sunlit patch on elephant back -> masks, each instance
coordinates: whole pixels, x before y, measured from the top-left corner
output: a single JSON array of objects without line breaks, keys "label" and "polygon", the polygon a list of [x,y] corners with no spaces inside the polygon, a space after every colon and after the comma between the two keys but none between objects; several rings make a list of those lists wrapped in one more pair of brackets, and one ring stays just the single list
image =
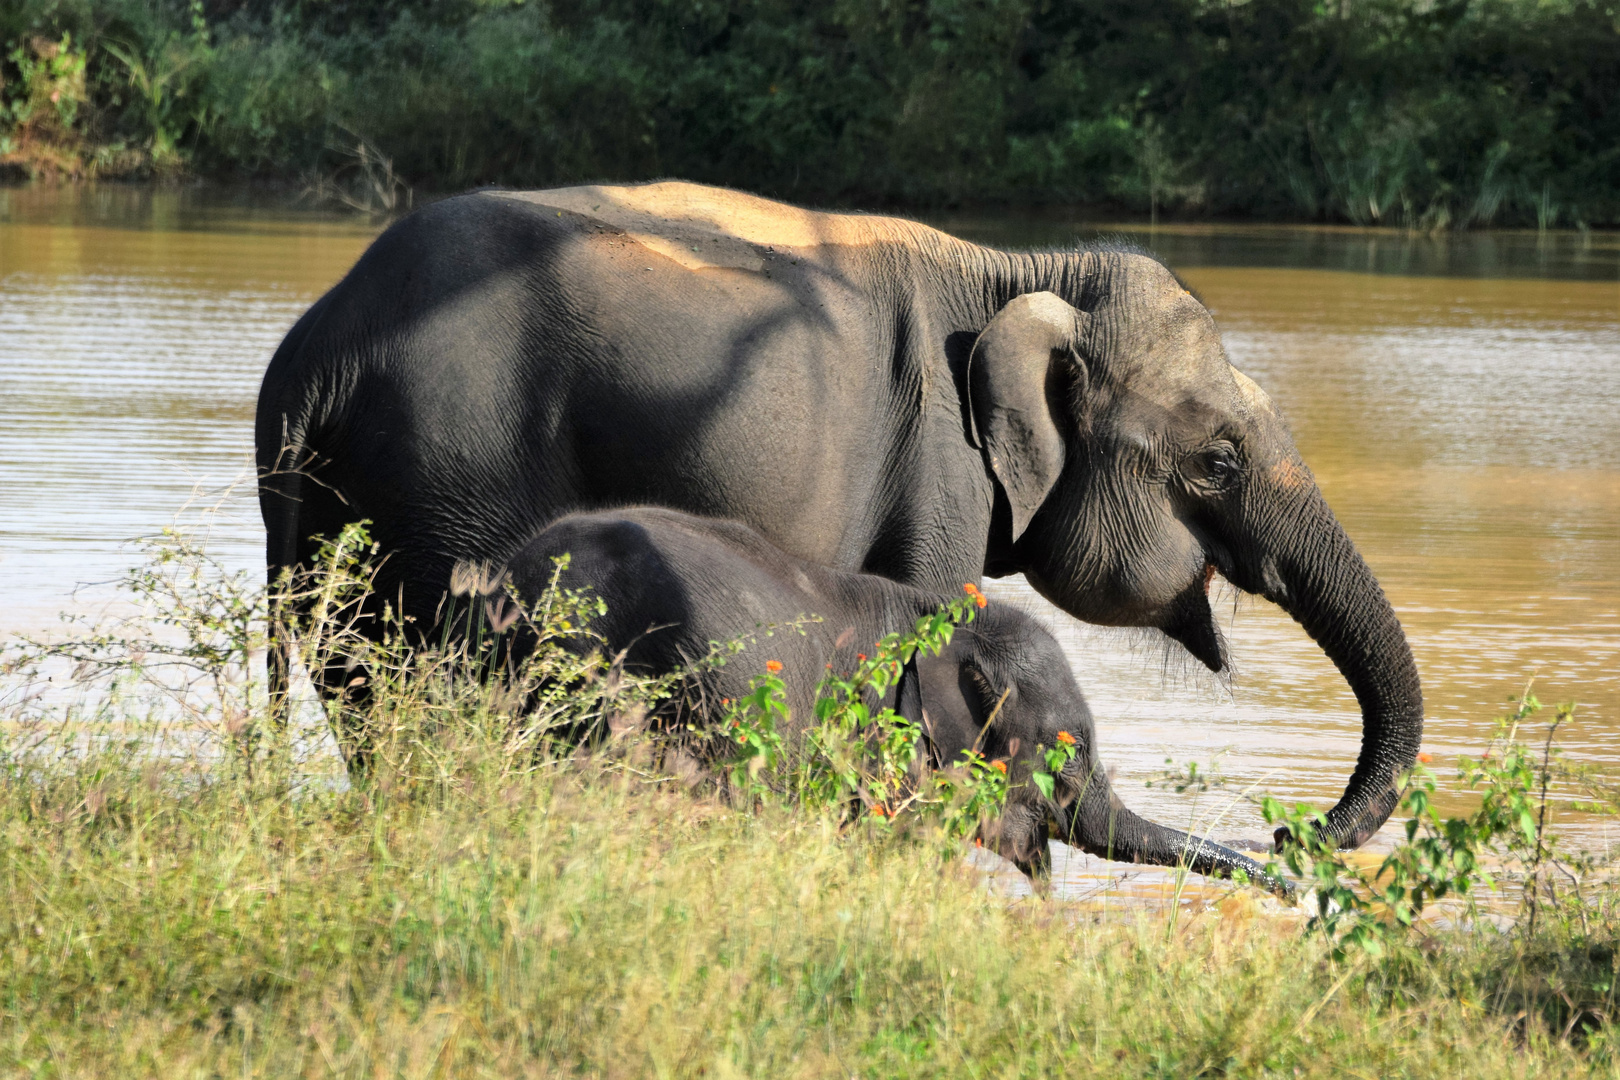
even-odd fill
[{"label": "sunlit patch on elephant back", "polygon": [[761,272],[771,249],[809,249],[824,246],[859,246],[935,233],[926,226],[891,218],[810,211],[744,193],[683,182],[664,182],[630,186],[592,185],[533,192],[491,192],[498,196],[552,207],[600,221],[659,254],[693,270],[727,268]]}]

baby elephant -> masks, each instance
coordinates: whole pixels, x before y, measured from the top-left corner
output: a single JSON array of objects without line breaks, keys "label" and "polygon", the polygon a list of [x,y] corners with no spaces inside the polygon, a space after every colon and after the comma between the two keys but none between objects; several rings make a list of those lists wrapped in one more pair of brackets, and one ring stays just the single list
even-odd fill
[{"label": "baby elephant", "polygon": [[[944,597],[879,577],[827,569],[784,554],[747,526],[656,508],[633,508],[565,516],[534,537],[509,564],[514,584],[527,602],[539,597],[552,578],[554,556],[572,556],[561,585],[588,588],[606,602],[607,614],[592,624],[613,654],[626,649],[625,668],[652,674],[670,673],[707,654],[712,643],[759,635],[742,655],[702,676],[700,702],[715,703],[707,719],[717,719],[720,700],[744,696],[767,659],[779,661],[796,726],[812,715],[815,689],[829,662],[840,671],[853,670],[858,654],[889,632],[910,632],[919,618],[939,610]],[[1238,870],[1276,893],[1288,888],[1239,851],[1142,819],[1117,800],[1096,755],[1092,716],[1057,642],[1032,616],[994,603],[958,631],[939,656],[916,655],[885,703],[923,728],[933,762],[950,764],[977,744],[988,758],[1007,759],[1012,792],[991,844],[1031,876],[1046,870],[1048,823],[1056,823],[1058,837],[1099,857],[1167,866],[1183,864],[1200,873],[1227,876]],[[1076,752],[1047,800],[1029,780],[1039,746],[1053,747],[1061,731],[1074,738]],[[765,637],[760,630],[814,614],[823,620]]]}]

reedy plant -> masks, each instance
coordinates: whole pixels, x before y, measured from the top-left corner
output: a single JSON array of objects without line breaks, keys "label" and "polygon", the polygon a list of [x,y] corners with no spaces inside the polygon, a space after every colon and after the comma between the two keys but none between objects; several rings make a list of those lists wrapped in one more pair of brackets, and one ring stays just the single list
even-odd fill
[{"label": "reedy plant", "polygon": [[[647,707],[668,694],[676,679],[649,680],[628,675],[597,651],[576,648],[602,604],[584,591],[551,587],[529,607],[508,592],[462,590],[466,630],[429,645],[385,604],[379,613],[366,607],[375,581],[378,549],[360,522],[319,544],[311,569],[282,579],[271,592],[246,572],[228,569],[190,530],[174,526],[141,543],[148,557],[118,582],[126,604],[111,619],[67,616],[65,632],[49,638],[21,636],[0,649],[0,671],[17,686],[10,710],[23,721],[11,727],[8,752],[14,761],[88,745],[95,729],[139,701],[148,754],[160,754],[177,741],[208,748],[230,772],[290,781],[306,761],[289,759],[288,711],[314,711],[326,721],[346,759],[382,788],[445,787],[468,758],[469,740],[495,752],[480,763],[507,772],[532,768],[546,757],[542,745],[553,733],[590,731],[611,716]],[[304,671],[325,693],[302,693],[297,701],[271,701],[259,659],[275,643],[291,650],[292,669]],[[521,632],[534,644],[521,665],[507,660],[506,641]]]},{"label": "reedy plant", "polygon": [[21,690],[15,708],[51,693],[56,699],[71,689],[92,689],[117,697],[152,691],[182,724],[223,736],[222,743],[247,762],[256,752],[262,706],[251,670],[253,658],[264,649],[265,590],[243,572],[230,570],[207,551],[195,533],[170,526],[156,536],[136,542],[147,560],[126,572],[118,586],[128,605],[106,620],[79,613],[63,615],[64,633],[48,638],[20,635],[0,649],[0,673],[14,679]]},{"label": "reedy plant", "polygon": [[158,174],[176,173],[186,164],[180,144],[183,132],[193,124],[205,130],[208,124],[207,106],[195,101],[194,84],[215,58],[209,28],[204,17],[202,0],[191,0],[189,5],[190,25],[187,31],[171,30],[140,40],[126,42],[104,41],[101,47],[124,68],[120,82],[127,87],[145,128],[145,152],[151,169]]},{"label": "reedy plant", "polygon": [[387,603],[372,609],[379,551],[360,522],[319,546],[311,573],[284,576],[274,602],[279,637],[292,641],[298,665],[322,683],[320,702],[355,778],[384,791],[402,788],[450,792],[471,760],[503,777],[554,766],[579,747],[590,748],[607,736],[640,732],[649,714],[695,676],[743,648],[743,642],[718,643],[686,668],[653,678],[624,670],[624,655],[611,656],[590,624],[606,611],[603,602],[587,590],[562,587],[560,579],[570,563],[566,556],[556,560],[548,587],[530,604],[517,595],[502,570],[487,565],[457,564],[433,641]]}]

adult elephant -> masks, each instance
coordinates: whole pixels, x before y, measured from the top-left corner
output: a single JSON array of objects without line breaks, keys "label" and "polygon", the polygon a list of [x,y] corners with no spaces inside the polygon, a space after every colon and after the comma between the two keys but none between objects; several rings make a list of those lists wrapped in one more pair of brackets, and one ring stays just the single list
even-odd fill
[{"label": "adult elephant", "polygon": [[751,524],[785,552],[829,567],[866,571],[936,590],[1020,572],[1050,601],[1086,622],[1159,628],[1217,672],[1227,663],[1207,597],[1214,573],[1287,609],[1338,666],[1362,706],[1365,737],[1355,770],[1327,825],[1344,847],[1363,843],[1394,808],[1396,775],[1414,761],[1423,728],[1420,683],[1404,633],[1380,586],[1331,512],[1268,396],[1229,364],[1210,313],[1153,257],[1115,249],[1011,253],[970,244],[919,224],[885,217],[817,213],[727,190],[670,182],[465,195],[434,204],[394,224],[293,328],[271,362],[260,394],[255,435],[271,577],[311,559],[313,538],[365,517],[387,554],[378,591],[430,625],[458,560],[503,562],[544,525],[569,511],[647,502]]}]

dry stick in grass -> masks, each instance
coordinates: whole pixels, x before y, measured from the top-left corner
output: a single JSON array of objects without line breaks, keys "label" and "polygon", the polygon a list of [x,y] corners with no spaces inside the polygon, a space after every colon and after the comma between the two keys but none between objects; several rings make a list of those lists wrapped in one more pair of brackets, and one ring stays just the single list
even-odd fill
[{"label": "dry stick in grass", "polygon": [[1363,966],[1365,954],[1349,967],[1330,987],[1323,996],[1307,1008],[1296,1025],[1293,1035],[1298,1039],[1316,1016],[1343,987]]},{"label": "dry stick in grass", "polygon": [[1549,727],[1545,741],[1541,771],[1536,842],[1533,856],[1530,879],[1531,893],[1527,935],[1534,937],[1539,901],[1539,895],[1542,885],[1542,864],[1543,860],[1548,788],[1550,777],[1550,750],[1556,731],[1569,715],[1561,707]]},{"label": "dry stick in grass", "polygon": [[[1230,802],[1214,818],[1209,820],[1208,826],[1198,831],[1204,832],[1206,839],[1208,833],[1213,832],[1238,801],[1245,799],[1256,790],[1274,774],[1274,769],[1256,780],[1248,788],[1234,796]],[[1172,910],[1166,935],[1174,929],[1179,908],[1179,901],[1186,884],[1186,874],[1183,867],[1178,867],[1178,875],[1175,889],[1172,895]],[[1189,850],[1192,842],[1196,837],[1190,829],[1182,850],[1185,855]],[[1198,819],[1194,818],[1190,824],[1195,826]]]},{"label": "dry stick in grass", "polygon": [[989,727],[993,724],[1010,693],[1011,687],[1010,685],[1002,694],[991,711],[972,747],[973,753],[978,753]]}]

